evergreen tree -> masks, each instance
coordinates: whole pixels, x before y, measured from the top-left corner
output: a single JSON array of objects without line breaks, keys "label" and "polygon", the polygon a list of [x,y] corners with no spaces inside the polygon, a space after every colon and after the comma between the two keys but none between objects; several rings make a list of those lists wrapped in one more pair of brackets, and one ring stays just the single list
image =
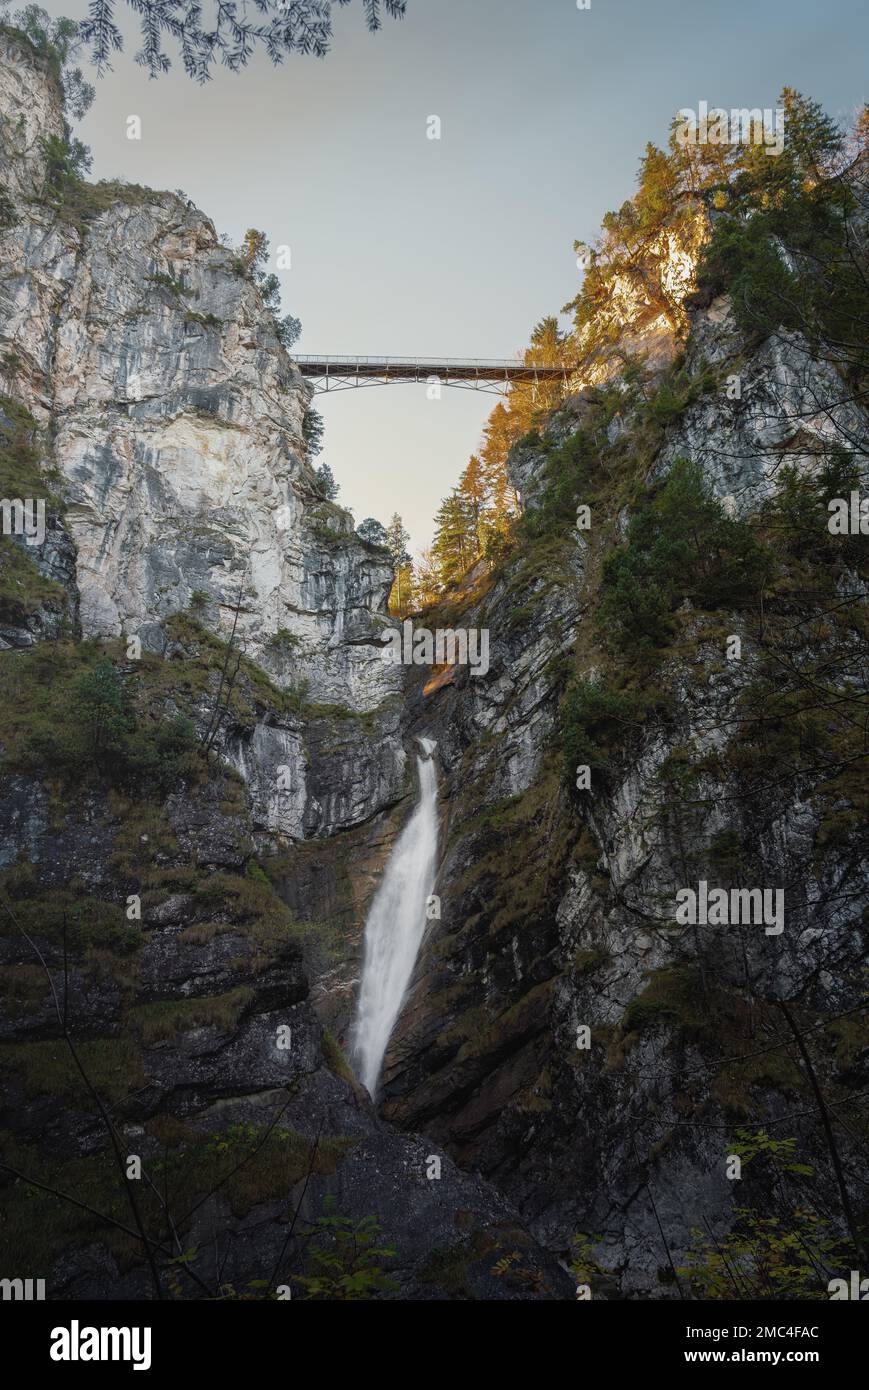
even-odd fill
[{"label": "evergreen tree", "polygon": [[415,566],[416,592],[415,596],[417,605],[422,608],[430,606],[436,602],[440,591],[440,585],[435,558],[431,548],[425,548],[418,555]]},{"label": "evergreen tree", "polygon": [[368,517],[363,520],[356,529],[357,535],[368,544],[384,549],[388,548],[387,532],[381,523],[374,518]]},{"label": "evergreen tree", "polygon": [[[258,0],[253,13],[221,0],[149,0],[125,0],[139,18],[142,45],[137,59],[153,79],[170,70],[172,62],[162,48],[166,41],[177,44],[186,74],[200,83],[210,79],[216,59],[233,72],[239,72],[260,47],[276,65],[293,52],[326,57],[332,36],[331,4],[324,0]],[[114,17],[115,0],[90,0],[89,16],[77,29],[100,73],[111,69],[111,56],[124,49],[124,36]],[[363,0],[366,22],[371,32],[381,28],[383,15],[399,20],[406,12],[406,0]]]},{"label": "evergreen tree", "polygon": [[396,616],[403,618],[414,609],[417,598],[417,587],[415,569],[411,556],[406,553],[406,561],[398,566],[395,573],[395,577],[390,597],[389,610]]},{"label": "evergreen tree", "polygon": [[279,279],[274,273],[267,275],[263,274],[261,279],[257,275],[264,304],[266,308],[276,315],[279,313],[281,305],[281,291]]},{"label": "evergreen tree", "polygon": [[106,758],[120,754],[125,736],[130,732],[134,723],[120,676],[110,660],[102,660],[78,681],[75,689],[74,704],[77,727],[81,730],[83,741],[89,755],[100,765]]},{"label": "evergreen tree", "polygon": [[468,539],[474,559],[483,553],[486,532],[485,521],[489,491],[488,483],[483,465],[477,455],[472,455],[460,478],[458,491],[462,501],[464,512],[468,522]]},{"label": "evergreen tree", "polygon": [[489,502],[484,518],[484,547],[487,554],[491,551],[494,543],[504,541],[520,511],[518,494],[508,479],[507,460],[510,450],[523,432],[521,417],[498,402],[484,428],[481,453]]},{"label": "evergreen tree", "polygon": [[505,464],[509,451],[525,431],[519,416],[500,401],[490,415],[484,427],[482,444],[480,452],[485,467],[490,471],[501,465]]},{"label": "evergreen tree", "polygon": [[336,481],[329,465],[324,462],[315,471],[315,476],[318,489],[324,497],[331,501],[337,497],[339,490],[339,485]]},{"label": "evergreen tree", "polygon": [[435,519],[435,537],[432,548],[441,584],[446,586],[458,581],[468,568],[474,557],[471,524],[462,498],[458,489],[454,489],[442,503]]},{"label": "evergreen tree", "polygon": [[395,567],[408,562],[408,557],[407,545],[410,539],[410,534],[405,528],[401,517],[398,513],[394,513],[386,529],[387,545]]},{"label": "evergreen tree", "polygon": [[518,495],[510,483],[507,472],[507,458],[510,449],[527,427],[520,414],[498,402],[484,429],[479,453],[472,456],[461,476],[458,487],[443,501],[435,519],[435,536],[429,557],[425,582],[418,573],[418,591],[429,595],[432,584],[442,587],[455,583],[483,554],[492,557],[502,549],[513,523],[520,511]]},{"label": "evergreen tree", "polygon": [[[515,437],[520,437],[534,428],[544,415],[558,404],[563,395],[563,382],[558,379],[511,383],[509,394],[509,412],[517,428]],[[556,316],[549,315],[539,321],[532,330],[529,345],[524,354],[524,363],[528,366],[556,366],[573,358],[571,338],[560,330]]]},{"label": "evergreen tree", "polygon": [[412,560],[407,548],[410,537],[399,514],[394,513],[386,529],[386,544],[392,560],[395,575],[390,603],[392,609],[394,599],[394,611],[401,613],[405,610],[405,601],[410,577],[408,571],[412,569]]},{"label": "evergreen tree", "polygon": [[254,228],[249,228],[244,235],[240,252],[240,257],[246,269],[250,272],[262,267],[267,262],[269,251],[269,243],[265,233]]},{"label": "evergreen tree", "polygon": [[288,350],[295,345],[302,333],[302,323],[297,317],[288,314],[277,321],[277,336],[282,346]]},{"label": "evergreen tree", "polygon": [[308,407],[303,420],[303,436],[306,458],[309,462],[322,452],[322,442],[324,431],[324,420],[315,407]]},{"label": "evergreen tree", "polygon": [[680,183],[679,171],[674,160],[652,143],[648,143],[640,167],[640,184],[634,203],[638,216],[638,226],[642,231],[655,230],[676,209]]},{"label": "evergreen tree", "polygon": [[565,336],[560,330],[555,316],[550,315],[543,318],[532,330],[529,349],[525,353],[525,362],[551,366],[559,364],[562,359]]},{"label": "evergreen tree", "polygon": [[266,274],[264,268],[269,258],[269,242],[265,233],[250,227],[245,233],[242,244],[237,253],[238,264],[259,286],[265,308],[275,316],[275,330],[279,341],[287,351],[295,344],[302,332],[302,325],[299,319],[290,314],[280,317],[281,303],[281,288],[278,276],[273,273]]},{"label": "evergreen tree", "polygon": [[489,475],[491,505],[484,516],[484,550],[487,555],[491,553],[505,541],[519,512],[518,496],[508,479],[506,460],[493,467]]}]

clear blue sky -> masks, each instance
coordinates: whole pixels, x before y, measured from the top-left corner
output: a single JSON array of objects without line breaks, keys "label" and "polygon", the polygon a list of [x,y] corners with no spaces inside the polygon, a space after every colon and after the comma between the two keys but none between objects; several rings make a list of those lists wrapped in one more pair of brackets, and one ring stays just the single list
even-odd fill
[{"label": "clear blue sky", "polygon": [[[572,241],[593,239],[603,213],[628,197],[646,141],[665,142],[670,118],[680,106],[774,106],[782,85],[794,85],[845,119],[868,97],[869,7],[864,0],[682,0],[593,0],[590,11],[579,11],[574,0],[408,0],[408,17],[372,36],[364,30],[361,0],[336,11],[334,51],[323,61],[297,56],[276,70],[262,57],[237,76],[221,73],[204,89],[190,83],[179,67],[154,83],[134,64],[135,32],[126,16],[127,51],[98,85],[97,101],[78,132],[94,151],[94,177],[121,176],[158,187],[181,188],[235,240],[252,224],[293,249],[293,268],[281,273],[284,307],[304,321],[300,351],[507,357],[523,347],[533,323],[571,299],[579,286]],[[402,512],[417,548],[430,540],[432,516],[475,446],[492,398],[456,389],[429,403],[421,386],[390,386],[316,398],[326,420],[325,454],[357,519]],[[46,0],[50,12],[82,17],[86,0]],[[125,118],[132,113],[143,118],[142,142],[125,139]],[[426,139],[426,119],[436,113],[442,120],[442,140]]]}]

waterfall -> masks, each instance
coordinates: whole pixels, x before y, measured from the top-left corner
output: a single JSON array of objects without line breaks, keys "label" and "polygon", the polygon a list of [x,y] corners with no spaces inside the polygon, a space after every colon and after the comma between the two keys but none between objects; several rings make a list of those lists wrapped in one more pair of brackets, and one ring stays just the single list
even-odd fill
[{"label": "waterfall", "polygon": [[373,1098],[390,1036],[401,1010],[426,926],[426,906],[435,881],[438,832],[436,767],[432,755],[437,744],[425,738],[418,739],[423,754],[418,758],[419,802],[391,851],[384,875],[370,908],[364,932],[364,961],[354,1033],[354,1053],[360,1078]]}]

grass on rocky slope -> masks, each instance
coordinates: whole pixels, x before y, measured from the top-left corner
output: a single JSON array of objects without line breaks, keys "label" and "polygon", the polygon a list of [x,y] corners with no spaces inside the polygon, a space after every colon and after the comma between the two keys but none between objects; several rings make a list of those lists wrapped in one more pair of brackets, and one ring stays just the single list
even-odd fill
[{"label": "grass on rocky slope", "polygon": [[[44,467],[37,423],[25,408],[10,397],[0,394],[0,498],[11,500],[45,501],[47,513],[58,508],[59,474]],[[41,573],[26,547],[5,536],[0,536],[0,616],[17,623],[49,604],[60,604],[63,596],[62,587]]]},{"label": "grass on rocky slope", "polygon": [[[165,1192],[180,1230],[192,1239],[190,1215],[205,1196],[217,1188],[235,1217],[242,1218],[254,1207],[267,1201],[280,1203],[285,1219],[292,1216],[289,1193],[308,1174],[333,1174],[355,1142],[348,1137],[321,1135],[316,1148],[300,1133],[280,1126],[267,1133],[266,1127],[243,1122],[209,1134],[179,1122],[167,1125],[154,1120],[147,1125],[156,1132],[139,1138],[138,1147],[153,1184],[141,1183],[138,1198],[145,1225],[155,1240],[165,1239],[166,1219],[161,1200]],[[54,1195],[19,1182],[4,1195],[4,1217],[0,1227],[0,1256],[7,1267],[17,1267],[21,1250],[26,1248],[36,1276],[47,1277],[60,1251],[100,1244],[111,1250],[124,1272],[141,1261],[141,1245],[134,1237]],[[126,1227],[130,1225],[130,1210],[118,1170],[109,1152],[61,1162],[32,1146],[6,1136],[0,1143],[1,1160],[39,1182],[68,1194]],[[192,1297],[193,1286],[181,1277],[182,1296]]]},{"label": "grass on rocky slope", "polygon": [[17,625],[48,606],[63,603],[64,592],[60,585],[42,574],[25,548],[6,536],[0,536],[0,621],[5,620]]}]

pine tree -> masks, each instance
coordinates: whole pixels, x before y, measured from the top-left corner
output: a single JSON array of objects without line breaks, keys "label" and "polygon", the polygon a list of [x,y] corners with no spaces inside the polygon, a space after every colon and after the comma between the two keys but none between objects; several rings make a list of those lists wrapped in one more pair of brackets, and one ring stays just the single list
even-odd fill
[{"label": "pine tree", "polygon": [[357,535],[368,544],[384,549],[388,548],[387,534],[386,530],[380,522],[374,518],[368,517],[363,520],[356,529]]},{"label": "pine tree", "polygon": [[462,498],[458,489],[454,489],[442,503],[435,519],[435,538],[432,548],[441,584],[445,586],[457,582],[466,571],[474,555],[471,524]]},{"label": "pine tree", "polygon": [[522,434],[522,423],[518,414],[508,410],[500,402],[493,411],[484,429],[481,453],[489,501],[484,520],[484,547],[487,554],[492,551],[494,542],[502,543],[508,535],[513,523],[520,513],[519,497],[508,476],[507,461],[510,450]]},{"label": "pine tree", "polygon": [[484,429],[481,456],[487,468],[504,463],[510,450],[524,432],[519,416],[499,402],[490,415]]},{"label": "pine tree", "polygon": [[[125,0],[139,18],[142,47],[136,58],[153,79],[171,70],[171,61],[162,48],[167,40],[178,45],[186,74],[200,83],[210,79],[216,59],[232,72],[240,71],[260,47],[276,65],[292,52],[326,57],[332,36],[331,6],[323,0],[260,0],[250,13],[235,4],[214,0],[210,6],[202,0]],[[91,0],[88,18],[77,27],[81,40],[89,47],[91,59],[101,74],[111,68],[111,55],[124,50],[124,36],[114,17],[115,0]],[[381,27],[383,14],[397,20],[405,15],[407,0],[363,0],[367,28],[373,32]]]},{"label": "pine tree", "polygon": [[325,498],[332,501],[337,497],[340,487],[336,480],[328,463],[323,462],[315,471],[315,476],[318,489]]},{"label": "pine tree", "polygon": [[97,762],[120,749],[124,737],[133,727],[133,719],[120,676],[110,660],[104,659],[78,680],[74,694],[75,725],[81,732],[89,755]]},{"label": "pine tree", "polygon": [[[527,382],[512,382],[509,393],[509,411],[518,426],[517,438],[531,430],[544,414],[556,406],[563,395],[563,382],[558,379]],[[571,357],[569,337],[559,329],[557,318],[550,315],[539,321],[532,331],[529,345],[524,354],[524,364],[530,366],[556,366]]]},{"label": "pine tree", "polygon": [[529,350],[524,354],[526,362],[544,365],[558,365],[563,355],[564,335],[559,328],[556,316],[550,315],[543,318],[532,330]]},{"label": "pine tree", "polygon": [[302,331],[302,324],[299,318],[290,314],[276,320],[277,337],[282,346],[287,350],[293,347],[301,335]]},{"label": "pine tree", "polygon": [[424,608],[432,605],[437,601],[440,591],[440,585],[435,558],[431,548],[425,548],[419,554],[415,563],[416,595],[416,602],[419,607]]},{"label": "pine tree", "polygon": [[408,569],[412,569],[412,562],[407,546],[411,536],[404,526],[402,519],[398,513],[394,513],[386,529],[386,545],[391,557],[395,574],[392,593],[390,597],[390,609],[402,613],[409,580]]},{"label": "pine tree", "polygon": [[509,535],[513,524],[520,512],[518,495],[509,480],[505,460],[493,468],[490,477],[491,505],[485,516],[484,545],[485,553],[489,555],[499,548]]},{"label": "pine tree", "polygon": [[264,265],[268,258],[269,250],[269,243],[265,233],[254,228],[250,228],[245,232],[240,253],[240,258],[248,272]]},{"label": "pine tree", "polygon": [[640,165],[640,185],[634,201],[639,217],[640,229],[655,230],[676,208],[680,182],[679,171],[674,160],[650,142]]},{"label": "pine tree", "polygon": [[414,564],[408,553],[405,563],[400,564],[396,570],[389,603],[389,611],[396,616],[403,618],[414,609],[417,599],[417,585]]},{"label": "pine tree", "polygon": [[485,521],[489,492],[488,481],[480,458],[476,455],[472,455],[460,478],[458,490],[468,522],[468,539],[473,558],[477,558],[483,553],[486,530]]},{"label": "pine tree", "polygon": [[309,407],[304,415],[302,431],[306,457],[309,462],[322,452],[322,442],[325,428],[323,419],[319,412],[313,407]]},{"label": "pine tree", "polygon": [[[819,103],[804,97],[792,88],[784,87],[780,100],[783,108],[786,134],[785,150],[789,153],[796,175],[802,185],[812,185],[835,172],[845,143],[843,133],[834,119],[826,115]],[[776,160],[766,161],[775,165]]]}]

